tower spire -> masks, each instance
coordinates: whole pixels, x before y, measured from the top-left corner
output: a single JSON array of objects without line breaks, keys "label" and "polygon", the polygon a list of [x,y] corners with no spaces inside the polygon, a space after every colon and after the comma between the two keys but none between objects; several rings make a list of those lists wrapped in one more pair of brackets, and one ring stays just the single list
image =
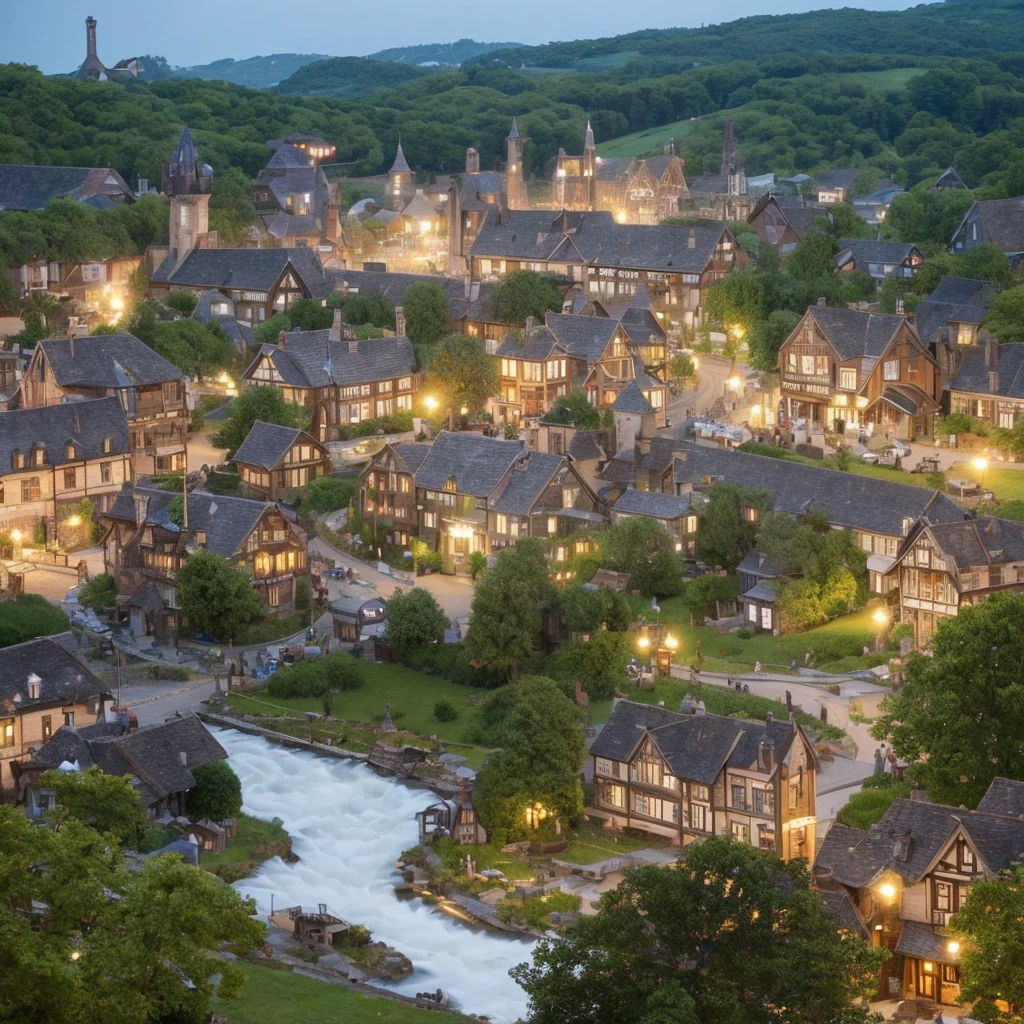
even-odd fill
[{"label": "tower spire", "polygon": [[594,135],[590,120],[588,118],[585,135],[584,148],[586,150],[595,148],[595,142]]},{"label": "tower spire", "polygon": [[506,137],[509,139],[518,139],[521,137],[518,129],[517,119],[516,115],[513,115],[512,123],[509,135]]}]

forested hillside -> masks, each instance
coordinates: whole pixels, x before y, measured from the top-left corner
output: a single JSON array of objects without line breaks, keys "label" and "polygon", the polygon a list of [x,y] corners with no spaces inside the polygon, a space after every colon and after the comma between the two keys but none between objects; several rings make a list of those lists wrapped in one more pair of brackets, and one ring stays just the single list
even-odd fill
[{"label": "forested hillside", "polygon": [[494,51],[515,48],[521,44],[502,42],[486,43],[464,38],[451,43],[436,43],[390,48],[368,55],[370,59],[382,61],[398,61],[420,64],[435,62],[443,66],[458,66],[476,56]]},{"label": "forested hillside", "polygon": [[253,88],[269,88],[285,80],[307,64],[329,58],[324,54],[302,54],[284,53],[240,59],[225,58],[205,65],[172,68],[163,57],[148,56],[141,59],[145,68],[143,78],[149,81],[158,81],[173,77],[225,81]]},{"label": "forested hillside", "polygon": [[307,64],[277,86],[276,92],[311,96],[354,97],[361,96],[378,89],[392,87],[434,73],[436,68],[418,66],[414,64],[358,57],[334,57]]}]

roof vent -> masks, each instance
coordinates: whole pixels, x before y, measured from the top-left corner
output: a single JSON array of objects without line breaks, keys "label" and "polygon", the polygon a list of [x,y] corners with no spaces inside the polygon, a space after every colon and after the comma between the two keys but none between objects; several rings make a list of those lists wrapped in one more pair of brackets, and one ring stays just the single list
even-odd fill
[{"label": "roof vent", "polygon": [[180,751],[179,754],[180,763],[184,766],[187,766],[188,758],[186,751]]},{"label": "roof vent", "polygon": [[27,680],[28,686],[28,695],[30,700],[39,700],[41,693],[41,678],[33,672],[29,675]]}]

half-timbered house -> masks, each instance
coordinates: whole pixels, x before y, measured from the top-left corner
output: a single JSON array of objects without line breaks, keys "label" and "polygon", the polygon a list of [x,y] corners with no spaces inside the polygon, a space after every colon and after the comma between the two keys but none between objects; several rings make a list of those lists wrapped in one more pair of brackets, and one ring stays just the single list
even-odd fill
[{"label": "half-timbered house", "polygon": [[830,221],[831,215],[828,210],[820,206],[809,205],[802,199],[785,198],[766,193],[756,204],[747,219],[761,240],[778,248],[782,255],[789,253],[804,239],[815,221],[820,218]]},{"label": "half-timbered house", "polygon": [[990,338],[986,343],[957,351],[957,369],[945,385],[945,398],[949,412],[964,414],[986,422],[995,427],[1011,430],[1024,415],[1024,342],[1001,344]]},{"label": "half-timbered house", "polygon": [[245,489],[251,496],[266,500],[275,501],[294,494],[319,477],[329,475],[331,468],[330,452],[304,430],[256,421],[232,459]]},{"label": "half-timbered house", "polygon": [[767,721],[746,721],[709,714],[676,712],[646,704],[618,700],[608,722],[592,744],[595,796],[587,815],[601,820],[609,827],[635,828],[665,837],[682,846],[707,835],[727,836],[761,849],[775,850],[783,860],[812,856],[815,846],[817,761],[812,743],[800,725],[767,717]]},{"label": "half-timbered house", "polygon": [[855,239],[841,239],[840,248],[834,260],[837,269],[841,272],[864,271],[880,286],[885,279],[892,277],[910,279],[918,273],[924,262],[924,256],[918,247],[911,243]]},{"label": "half-timbered house", "polygon": [[780,350],[779,363],[786,420],[806,419],[809,427],[839,432],[867,426],[887,432],[887,436],[907,440],[932,436],[934,416],[940,411],[942,381],[938,364],[907,317],[820,306],[811,306]]},{"label": "half-timbered house", "polygon": [[416,492],[415,475],[430,450],[429,443],[390,443],[374,455],[361,481],[361,506],[365,514],[389,520],[394,524],[390,544],[407,546],[411,538],[416,536],[419,519]]}]

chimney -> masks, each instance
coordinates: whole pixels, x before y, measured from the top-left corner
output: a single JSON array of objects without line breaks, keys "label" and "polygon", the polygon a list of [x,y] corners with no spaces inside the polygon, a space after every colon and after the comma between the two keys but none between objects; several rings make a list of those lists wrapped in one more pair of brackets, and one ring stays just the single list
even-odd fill
[{"label": "chimney", "polygon": [[827,299],[823,296],[819,296],[815,304],[820,307],[825,307],[827,304]]},{"label": "chimney", "polygon": [[28,696],[30,700],[39,700],[41,693],[41,678],[33,672],[29,674],[27,681],[28,687]]},{"label": "chimney", "polygon": [[465,173],[470,174],[479,173],[480,167],[480,156],[477,149],[471,147],[466,150],[466,158]]},{"label": "chimney", "polygon": [[287,336],[285,331],[280,331],[278,335],[277,343],[278,347],[281,351],[286,350]]},{"label": "chimney", "polygon": [[691,227],[689,231],[688,242],[688,249],[692,250],[696,248],[696,237],[695,228]]},{"label": "chimney", "polygon": [[998,342],[991,338],[986,341],[985,348],[985,366],[991,370],[998,368],[999,354]]},{"label": "chimney", "polygon": [[96,21],[92,16],[88,16],[86,20],[87,36],[87,56],[96,58],[97,54],[96,35]]},{"label": "chimney", "polygon": [[328,341],[340,342],[342,339],[342,312],[341,308],[335,308],[333,312],[333,319],[332,326],[329,331],[328,336]]},{"label": "chimney", "polygon": [[990,394],[998,394],[999,390],[999,374],[997,370],[990,370],[988,374],[989,390]]},{"label": "chimney", "polygon": [[760,769],[766,772],[771,773],[773,769],[774,753],[774,744],[770,738],[766,735],[760,739],[758,746],[758,765]]},{"label": "chimney", "polygon": [[358,354],[358,340],[354,337],[350,337],[348,340],[348,353],[353,356]]},{"label": "chimney", "polygon": [[338,206],[332,203],[327,206],[327,221],[326,232],[329,239],[337,239],[341,237],[340,216]]},{"label": "chimney", "polygon": [[524,340],[527,340],[532,335],[535,324],[535,317],[531,315],[526,318],[524,333]]},{"label": "chimney", "polygon": [[407,327],[404,311],[404,307],[401,305],[395,306],[396,335],[401,336],[405,336]]}]

